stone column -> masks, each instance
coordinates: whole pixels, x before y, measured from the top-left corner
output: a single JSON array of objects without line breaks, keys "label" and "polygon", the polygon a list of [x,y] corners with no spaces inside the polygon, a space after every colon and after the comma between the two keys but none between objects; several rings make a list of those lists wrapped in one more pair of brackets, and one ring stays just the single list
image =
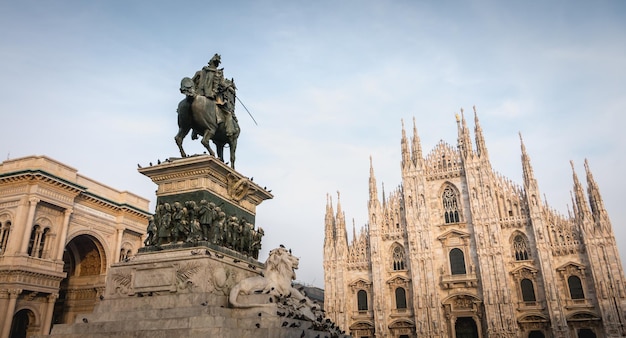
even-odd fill
[{"label": "stone column", "polygon": [[62,260],[68,233],[69,231],[69,223],[70,217],[73,212],[73,208],[67,208],[64,213],[64,217],[63,226],[60,231],[61,235],[57,244],[55,255],[53,256],[55,260]]},{"label": "stone column", "polygon": [[117,231],[116,241],[115,245],[115,249],[114,253],[113,262],[116,263],[120,261],[120,255],[122,244],[122,240],[124,229],[125,228],[118,228]]},{"label": "stone column", "polygon": [[44,315],[43,314],[43,318],[42,325],[43,329],[41,333],[44,335],[48,335],[52,326],[53,314],[55,302],[59,295],[54,293],[48,296],[48,298]]},{"label": "stone column", "polygon": [[22,291],[21,289],[8,289],[9,296],[9,300],[5,315],[4,322],[4,326],[0,334],[0,338],[9,338],[9,336],[12,324],[12,321],[15,309],[17,299],[19,295]]},{"label": "stone column", "polygon": [[41,200],[35,197],[29,199],[30,206],[29,204],[28,216],[24,225],[24,231],[21,244],[18,253],[23,254],[27,253],[29,238],[30,240],[30,232],[32,229],[34,221],[35,212],[37,203]]}]

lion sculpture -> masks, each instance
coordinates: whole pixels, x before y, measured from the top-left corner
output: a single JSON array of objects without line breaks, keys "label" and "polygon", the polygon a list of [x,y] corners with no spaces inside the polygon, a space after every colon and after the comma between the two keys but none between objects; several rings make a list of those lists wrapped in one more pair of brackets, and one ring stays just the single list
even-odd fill
[{"label": "lion sculpture", "polygon": [[270,251],[269,256],[265,263],[265,268],[262,275],[247,278],[242,280],[231,289],[229,297],[230,304],[234,307],[239,308],[244,308],[268,306],[272,306],[272,303],[258,304],[253,304],[238,300],[240,295],[267,294],[271,297],[276,297],[279,299],[286,298],[301,308],[310,308],[305,312],[313,314],[318,310],[317,306],[297,289],[292,286],[292,282],[295,278],[295,271],[298,267],[300,259],[292,255],[290,251],[281,246]]}]

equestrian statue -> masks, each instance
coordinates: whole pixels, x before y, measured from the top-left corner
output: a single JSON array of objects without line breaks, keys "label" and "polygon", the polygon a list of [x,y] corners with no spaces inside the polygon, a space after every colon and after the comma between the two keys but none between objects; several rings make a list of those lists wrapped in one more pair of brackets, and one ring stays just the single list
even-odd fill
[{"label": "equestrian statue", "polygon": [[178,123],[179,129],[175,139],[182,157],[187,156],[182,146],[183,140],[191,130],[193,141],[201,136],[201,142],[211,155],[216,156],[209,144],[211,140],[215,144],[218,158],[224,162],[223,149],[227,144],[230,149],[230,166],[235,169],[235,153],[240,129],[234,112],[236,93],[236,87],[233,80],[225,79],[223,73],[223,68],[218,68],[221,62],[220,54],[215,54],[208,64],[198,71],[192,78],[186,77],[181,80],[180,92],[186,96],[178,105]]}]

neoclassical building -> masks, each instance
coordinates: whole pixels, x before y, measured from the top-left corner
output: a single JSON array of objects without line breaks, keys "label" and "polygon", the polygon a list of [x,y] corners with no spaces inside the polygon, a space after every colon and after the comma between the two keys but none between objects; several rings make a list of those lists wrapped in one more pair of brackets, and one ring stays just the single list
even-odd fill
[{"label": "neoclassical building", "polygon": [[401,143],[402,183],[397,189],[379,199],[374,171],[370,162],[368,223],[348,241],[345,218],[338,198],[335,207],[329,198],[326,209],[324,255],[325,287],[325,308],[329,317],[354,337],[438,337],[442,338],[523,337],[621,337],[626,335],[626,295],[624,275],[611,224],[599,190],[588,164],[584,162],[586,190],[573,168],[572,209],[564,216],[544,202],[525,147],[520,137],[523,184],[519,185],[497,173],[492,167],[479,121],[474,110],[474,143],[464,116],[457,117],[458,141],[455,147],[442,141],[424,158],[414,120],[412,138],[408,140],[403,124]]},{"label": "neoclassical building", "polygon": [[104,287],[107,269],[113,264],[134,254],[141,247],[149,216],[147,199],[126,191],[118,191],[80,174],[73,168],[45,156],[31,156],[3,161],[0,165],[0,338],[15,337],[26,337],[38,334],[48,334],[52,324],[72,322],[78,313],[90,313],[98,300]]}]

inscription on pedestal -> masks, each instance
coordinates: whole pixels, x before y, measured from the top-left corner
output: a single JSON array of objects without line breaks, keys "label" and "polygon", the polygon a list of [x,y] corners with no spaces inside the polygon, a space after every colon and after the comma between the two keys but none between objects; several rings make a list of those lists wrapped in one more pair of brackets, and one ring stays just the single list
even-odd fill
[{"label": "inscription on pedestal", "polygon": [[168,291],[172,292],[176,291],[175,276],[176,270],[172,267],[160,267],[162,268],[139,269],[134,272],[133,281],[133,293],[156,291]]}]

